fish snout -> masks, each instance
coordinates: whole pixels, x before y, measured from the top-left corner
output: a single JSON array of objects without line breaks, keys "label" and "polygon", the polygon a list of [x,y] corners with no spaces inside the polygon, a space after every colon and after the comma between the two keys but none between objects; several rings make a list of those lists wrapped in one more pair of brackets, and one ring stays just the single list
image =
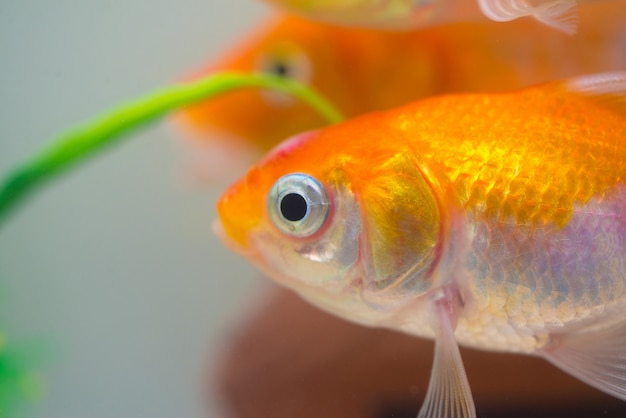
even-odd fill
[{"label": "fish snout", "polygon": [[229,188],[219,199],[217,205],[218,219],[214,221],[213,228],[216,234],[230,247],[240,253],[249,251],[249,242],[248,237],[250,233],[260,222],[263,211],[263,206],[262,201],[259,201],[258,190],[250,186],[244,181],[239,181]]}]

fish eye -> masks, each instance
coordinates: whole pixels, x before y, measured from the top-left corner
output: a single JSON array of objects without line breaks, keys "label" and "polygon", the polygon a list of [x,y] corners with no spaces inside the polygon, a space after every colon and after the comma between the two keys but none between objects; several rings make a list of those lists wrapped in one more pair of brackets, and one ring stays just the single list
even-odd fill
[{"label": "fish eye", "polygon": [[[306,84],[310,84],[312,77],[312,67],[309,59],[305,53],[292,45],[285,45],[281,44],[275,49],[267,52],[260,56],[256,65],[256,70],[262,73],[276,76],[297,81]],[[294,98],[287,94],[271,90],[263,91],[263,95],[270,104],[283,107],[291,105],[297,102]]]},{"label": "fish eye", "polygon": [[269,67],[265,70],[270,74],[272,74],[280,77],[289,78],[291,75],[292,70],[289,66],[287,62],[277,60],[276,62],[271,62]]},{"label": "fish eye", "polygon": [[308,83],[311,78],[311,65],[306,55],[302,52],[298,50],[280,51],[272,51],[261,56],[257,64],[257,70],[263,73],[291,79],[304,83]]},{"label": "fish eye", "polygon": [[297,237],[307,237],[313,235],[325,224],[330,206],[330,201],[323,185],[312,176],[302,173],[292,173],[279,178],[272,187],[268,196],[268,209],[270,218],[274,225],[283,233]]}]

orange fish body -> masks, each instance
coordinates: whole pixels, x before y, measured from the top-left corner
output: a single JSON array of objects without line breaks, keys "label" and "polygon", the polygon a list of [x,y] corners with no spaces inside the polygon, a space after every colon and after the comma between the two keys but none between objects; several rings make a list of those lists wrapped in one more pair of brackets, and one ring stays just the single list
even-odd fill
[{"label": "orange fish body", "polygon": [[[473,403],[456,344],[540,355],[584,381],[626,401],[626,141],[626,73],[612,73],[547,84],[511,93],[452,95],[430,98],[386,112],[369,114],[320,131],[297,136],[276,148],[219,200],[220,231],[230,245],[272,277],[332,313],[363,324],[390,328],[436,339],[435,361],[429,390],[420,417],[474,416]],[[455,416],[441,412],[450,406],[464,412]]]},{"label": "orange fish body", "polygon": [[[279,17],[254,34],[233,53],[200,73],[227,70],[268,72],[294,78],[310,85],[325,96],[349,117],[375,110],[387,109],[424,97],[450,92],[481,91],[504,91],[523,86],[582,74],[626,69],[626,54],[623,46],[626,42],[626,9],[611,1],[581,6],[581,19],[578,35],[573,37],[562,34],[529,20],[518,20],[502,26],[495,22],[457,24],[412,32],[391,32],[337,27],[310,22],[294,17]],[[230,146],[234,154],[244,149],[254,158],[289,136],[325,125],[325,121],[304,104],[280,93],[251,89],[228,94],[191,107],[178,118],[201,144]]]}]

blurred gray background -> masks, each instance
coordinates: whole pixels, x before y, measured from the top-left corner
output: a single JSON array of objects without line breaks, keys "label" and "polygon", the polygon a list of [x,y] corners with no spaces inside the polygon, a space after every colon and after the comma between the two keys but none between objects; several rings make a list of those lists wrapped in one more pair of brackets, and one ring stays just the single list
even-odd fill
[{"label": "blurred gray background", "polygon": [[[43,370],[48,392],[42,402],[26,407],[19,416],[57,418],[221,416],[207,383],[225,335],[262,289],[263,282],[252,268],[222,246],[210,229],[216,199],[223,186],[210,191],[195,189],[182,180],[176,129],[163,123],[137,134],[121,146],[116,146],[38,192],[0,228],[0,327],[12,341],[35,337],[51,342],[57,352],[54,361]],[[0,1],[0,174],[36,151],[57,133],[110,107],[160,87],[215,59],[271,12],[256,0],[107,0]]]}]

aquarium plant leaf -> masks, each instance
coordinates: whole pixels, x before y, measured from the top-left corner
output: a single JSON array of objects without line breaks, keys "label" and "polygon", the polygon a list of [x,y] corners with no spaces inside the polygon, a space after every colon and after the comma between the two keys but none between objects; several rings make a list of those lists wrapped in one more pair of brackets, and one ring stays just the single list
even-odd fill
[{"label": "aquarium plant leaf", "polygon": [[45,363],[50,363],[50,351],[48,345],[38,341],[31,341],[6,344],[4,336],[0,334],[0,418],[6,418],[15,415],[18,408],[25,401],[36,401],[42,399],[45,389],[43,378],[35,369]]},{"label": "aquarium plant leaf", "polygon": [[119,106],[87,122],[59,135],[54,142],[8,174],[4,179],[0,188],[0,223],[8,213],[40,184],[67,169],[72,165],[119,141],[126,134],[185,106],[234,90],[245,88],[260,88],[276,90],[292,95],[308,104],[332,124],[344,119],[333,105],[309,87],[290,79],[265,74],[233,73],[228,72],[213,75],[194,82],[175,85],[158,90],[143,97]]}]

